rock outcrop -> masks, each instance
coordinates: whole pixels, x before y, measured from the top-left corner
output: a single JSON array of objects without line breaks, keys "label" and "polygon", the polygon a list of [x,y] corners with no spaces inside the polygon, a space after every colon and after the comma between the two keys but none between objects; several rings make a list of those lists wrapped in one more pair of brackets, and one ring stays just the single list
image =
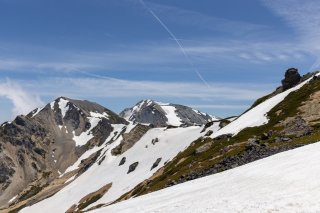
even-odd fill
[{"label": "rock outcrop", "polygon": [[135,170],[137,167],[139,163],[140,162],[136,162],[132,164],[129,166],[129,168],[127,174],[131,173],[131,172],[135,171]]},{"label": "rock outcrop", "polygon": [[294,68],[289,68],[285,73],[285,77],[282,81],[282,85],[283,91],[284,91],[291,88],[295,86],[300,82],[301,78],[300,73],[299,75],[298,69]]}]

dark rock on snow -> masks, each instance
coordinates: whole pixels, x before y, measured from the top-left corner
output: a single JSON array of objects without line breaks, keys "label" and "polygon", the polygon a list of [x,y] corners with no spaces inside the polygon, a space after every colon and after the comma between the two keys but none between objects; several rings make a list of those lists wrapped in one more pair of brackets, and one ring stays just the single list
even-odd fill
[{"label": "dark rock on snow", "polygon": [[129,169],[127,173],[128,174],[134,171],[137,167],[139,163],[140,162],[136,162],[132,164],[129,166]]},{"label": "dark rock on snow", "polygon": [[151,168],[151,170],[157,167],[161,161],[162,159],[163,158],[158,158],[154,163]]},{"label": "dark rock on snow", "polygon": [[119,166],[123,165],[126,161],[126,157],[123,157],[120,162],[119,165]]}]

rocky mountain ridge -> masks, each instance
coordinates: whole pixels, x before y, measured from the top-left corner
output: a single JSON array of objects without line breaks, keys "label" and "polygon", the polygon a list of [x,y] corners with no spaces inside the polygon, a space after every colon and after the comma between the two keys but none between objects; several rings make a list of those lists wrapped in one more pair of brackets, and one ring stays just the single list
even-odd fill
[{"label": "rocky mountain ridge", "polygon": [[209,122],[214,120],[218,120],[219,118],[210,115],[191,108],[186,106],[176,104],[164,103],[159,102],[151,100],[142,100],[134,106],[126,109],[119,114],[122,117],[130,121],[145,124],[149,124],[155,127],[161,127],[170,125],[173,126],[181,126],[183,127],[197,125],[203,125]]},{"label": "rocky mountain ridge", "polygon": [[97,104],[86,101],[79,101],[70,99],[61,97],[48,104],[43,109],[37,109],[25,116],[18,116],[14,121],[4,123],[0,129],[0,141],[1,147],[0,156],[2,160],[0,165],[1,175],[0,182],[1,186],[0,191],[1,194],[0,203],[3,203],[11,197],[25,188],[32,183],[39,180],[41,185],[47,184],[56,178],[71,165],[87,150],[105,140],[113,130],[112,124],[127,124],[128,122],[109,110],[104,108]]},{"label": "rocky mountain ridge", "polygon": [[[290,69],[286,72],[282,85],[274,92],[260,99],[249,109],[237,118],[227,119],[219,119],[183,106],[172,104],[165,104],[149,100],[140,101],[137,105],[122,112],[121,117],[102,107],[85,101],[77,101],[62,97],[49,104],[43,109],[38,109],[26,116],[20,116],[11,123],[3,124],[0,132],[6,130],[0,136],[2,148],[0,154],[5,160],[7,156],[12,160],[6,159],[4,164],[0,164],[0,169],[6,173],[6,177],[0,176],[0,180],[6,179],[8,188],[17,180],[11,178],[17,173],[22,174],[16,169],[21,167],[33,172],[33,179],[25,183],[23,192],[5,194],[3,212],[18,211],[36,213],[45,210],[49,212],[78,212],[89,211],[124,200],[205,176],[221,172],[284,151],[320,141],[320,115],[319,111],[320,89],[319,73],[315,72],[302,76],[296,70]],[[10,138],[17,148],[25,147],[23,153],[30,155],[24,166],[18,166],[18,160],[6,150],[17,150],[6,145]],[[37,173],[35,169],[31,169],[33,161],[42,173]],[[72,154],[66,158],[63,149]],[[23,137],[23,133],[29,135],[33,137]],[[18,138],[14,138],[17,132]],[[13,129],[9,126],[14,125]]]}]

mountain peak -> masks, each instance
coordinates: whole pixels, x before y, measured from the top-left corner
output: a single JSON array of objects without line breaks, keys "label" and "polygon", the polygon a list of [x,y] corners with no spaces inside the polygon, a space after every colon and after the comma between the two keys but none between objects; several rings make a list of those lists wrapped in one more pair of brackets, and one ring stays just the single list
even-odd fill
[{"label": "mountain peak", "polygon": [[120,113],[120,116],[130,121],[134,122],[147,124],[151,124],[155,126],[166,126],[170,125],[175,126],[183,126],[202,125],[214,120],[218,119],[207,114],[191,108],[186,106],[175,104],[168,103],[164,103],[148,99],[139,101],[135,106],[126,109]]}]

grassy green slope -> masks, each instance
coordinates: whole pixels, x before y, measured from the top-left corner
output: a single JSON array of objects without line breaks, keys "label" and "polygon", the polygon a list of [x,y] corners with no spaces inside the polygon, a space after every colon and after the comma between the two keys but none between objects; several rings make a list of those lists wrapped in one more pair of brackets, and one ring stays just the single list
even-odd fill
[{"label": "grassy green slope", "polygon": [[[166,164],[162,170],[158,172],[153,179],[148,180],[138,185],[135,189],[123,196],[120,200],[148,193],[179,183],[207,175],[223,171],[276,153],[319,141],[320,141],[320,126],[316,124],[312,126],[313,130],[311,134],[297,137],[293,135],[288,137],[286,141],[276,139],[283,135],[283,131],[285,127],[281,125],[281,121],[283,121],[290,117],[295,117],[301,114],[298,108],[306,101],[317,91],[320,91],[320,80],[315,80],[305,85],[297,91],[291,93],[280,103],[268,113],[269,121],[267,124],[257,127],[247,128],[243,130],[235,136],[231,138],[214,139],[208,138],[200,138],[192,143],[187,149],[180,153],[171,161]],[[200,153],[196,150],[207,144],[209,149]],[[262,133],[272,133],[269,137],[265,138],[261,137]],[[264,96],[263,100],[267,100]],[[319,109],[320,107],[320,99],[319,101]]]}]

